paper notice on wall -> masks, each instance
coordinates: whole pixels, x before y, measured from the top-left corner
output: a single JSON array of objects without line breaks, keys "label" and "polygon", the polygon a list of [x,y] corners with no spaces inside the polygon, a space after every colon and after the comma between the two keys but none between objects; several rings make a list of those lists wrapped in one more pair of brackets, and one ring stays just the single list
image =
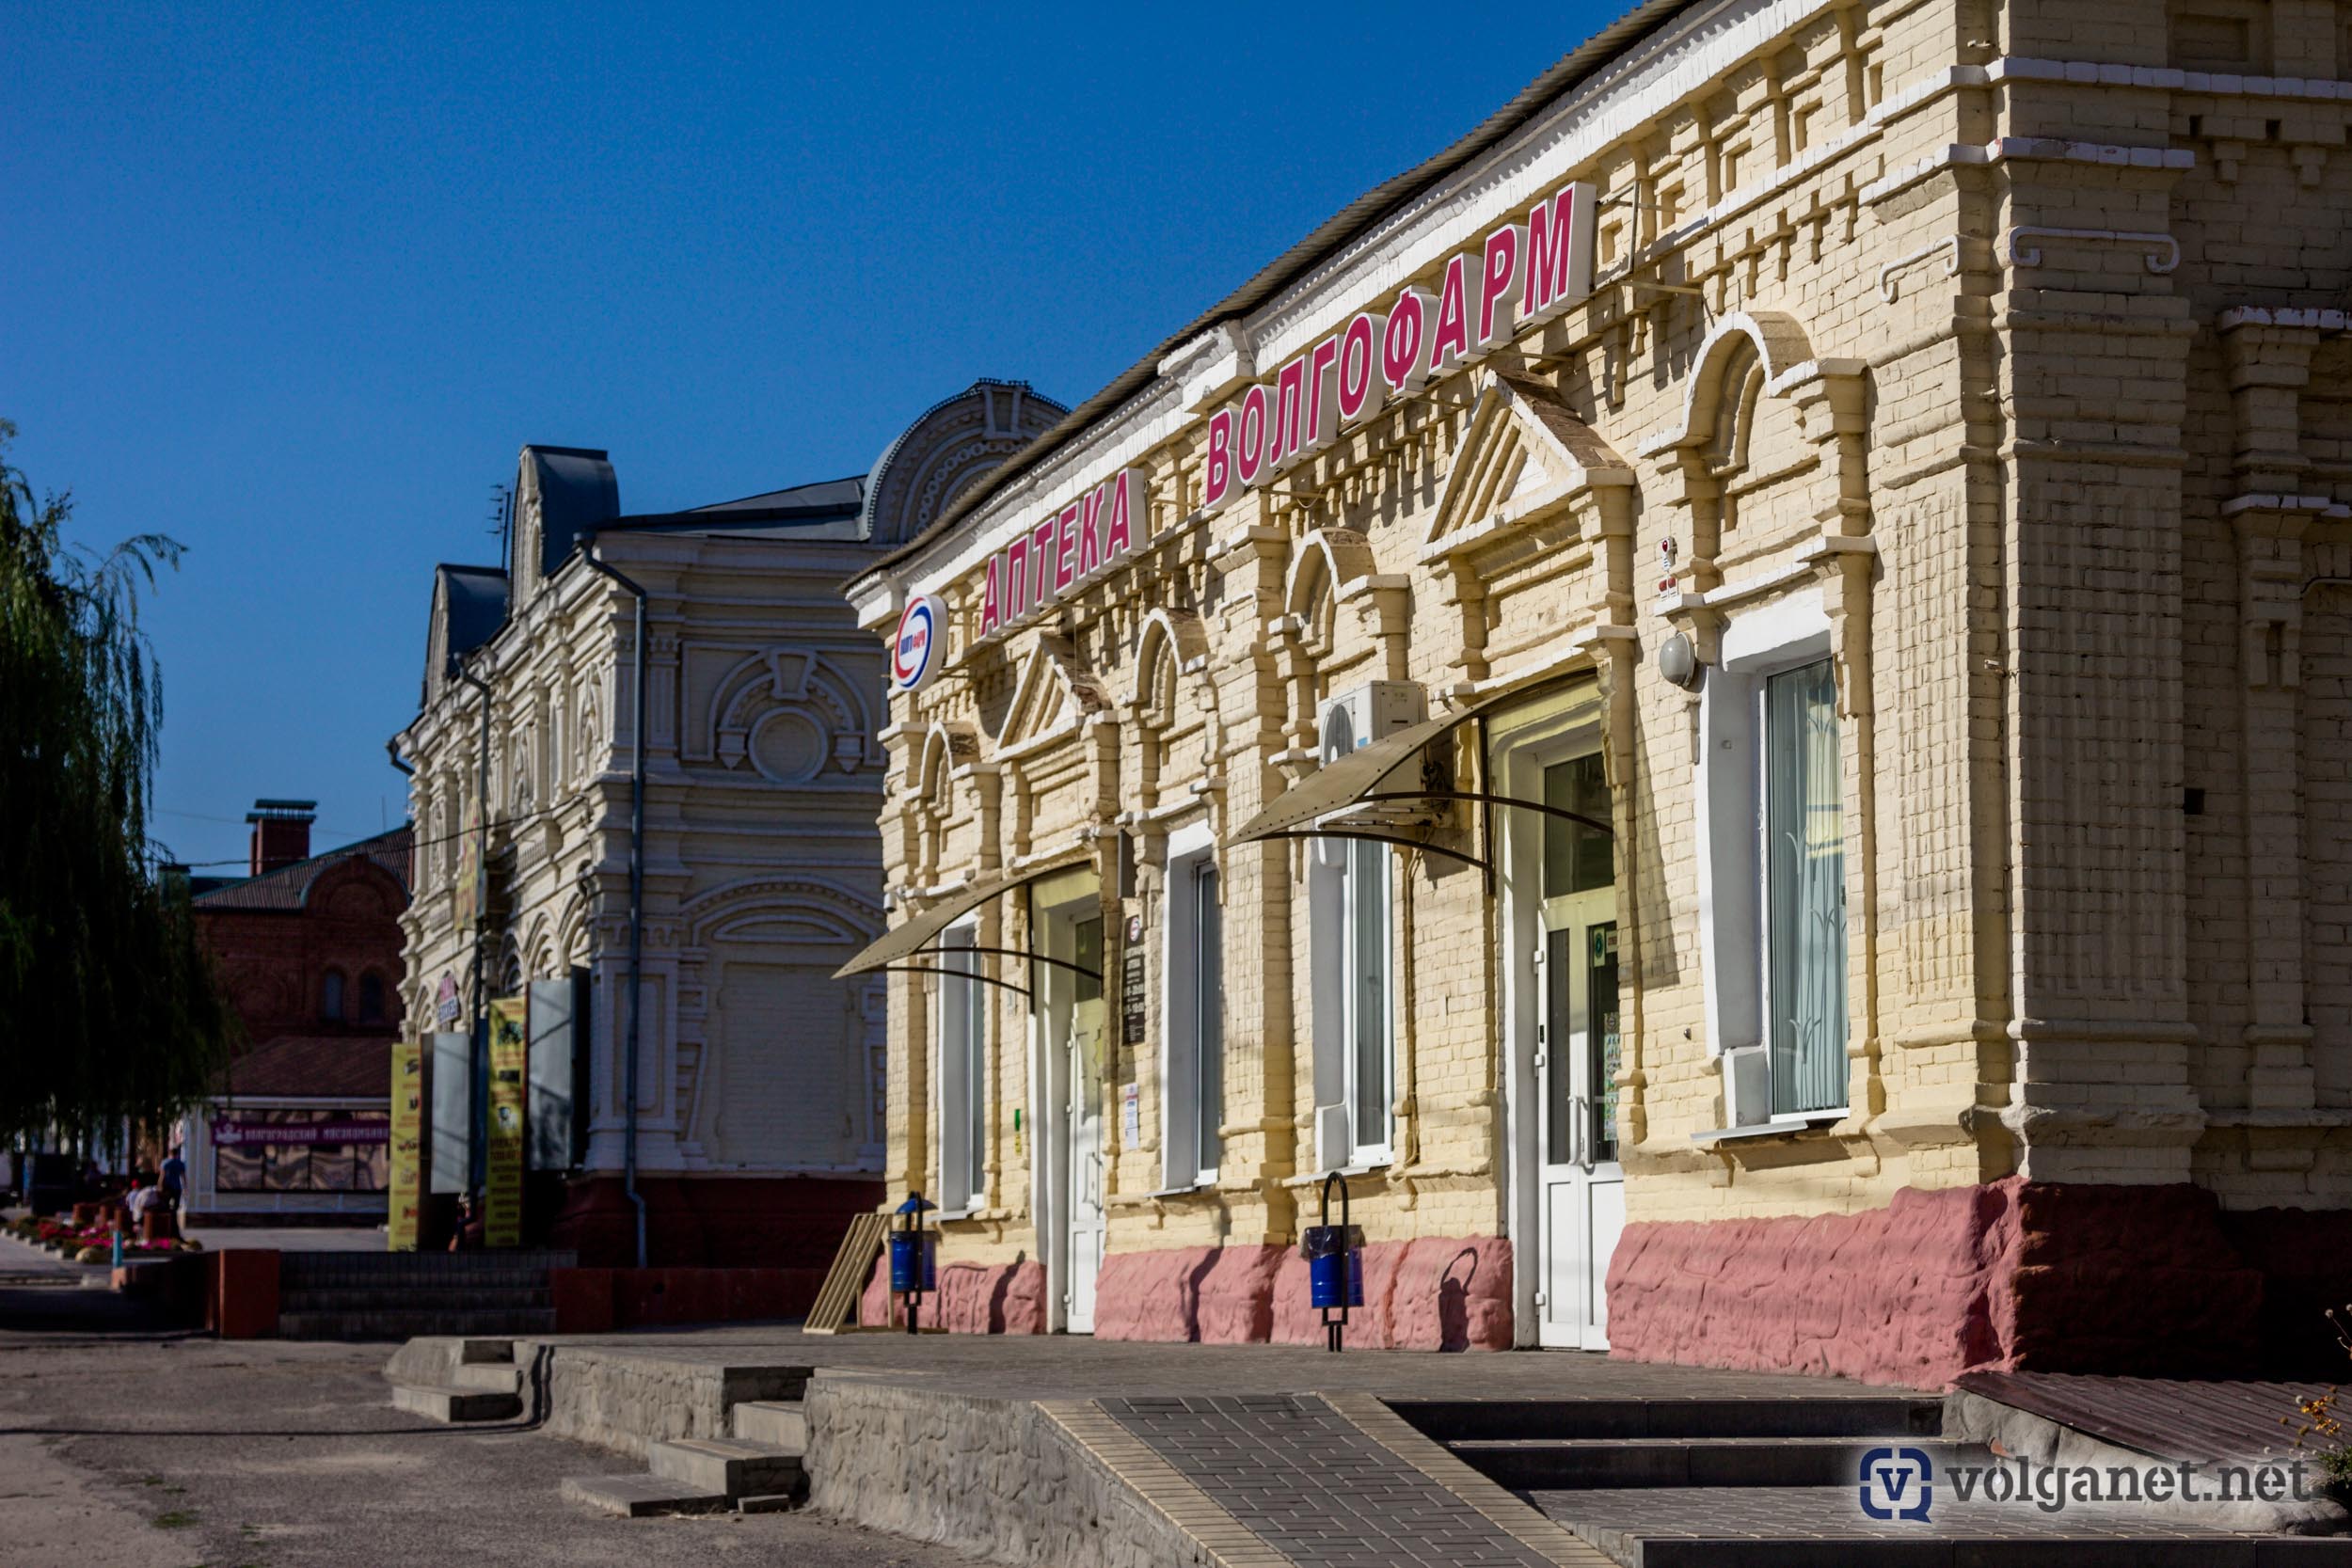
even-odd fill
[{"label": "paper notice on wall", "polygon": [[1139,1104],[1139,1086],[1134,1083],[1129,1083],[1122,1089],[1121,1107],[1122,1144],[1132,1148],[1140,1143]]},{"label": "paper notice on wall", "polygon": [[388,1251],[413,1251],[418,1249],[423,1192],[423,1049],[421,1040],[405,1039],[394,1042],[391,1050],[389,1190],[388,1194]]},{"label": "paper notice on wall", "polygon": [[528,1058],[525,999],[515,997],[493,1000],[489,1006],[489,1115],[484,1202],[485,1245],[491,1247],[513,1247],[520,1245]]}]

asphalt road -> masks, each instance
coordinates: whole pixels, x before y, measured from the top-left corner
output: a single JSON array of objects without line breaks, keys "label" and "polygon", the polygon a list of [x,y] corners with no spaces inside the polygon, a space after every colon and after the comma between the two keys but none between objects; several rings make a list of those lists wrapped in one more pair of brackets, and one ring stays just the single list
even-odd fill
[{"label": "asphalt road", "polygon": [[796,1568],[969,1568],[972,1559],[806,1513],[628,1521],[594,1516],[560,1500],[556,1486],[563,1476],[641,1468],[623,1458],[515,1427],[455,1430],[391,1410],[379,1370],[390,1346],[224,1341],[150,1329],[114,1295],[16,1268],[0,1257],[0,1563],[9,1568],[367,1568],[459,1564],[636,1568],[663,1563],[792,1564]]}]

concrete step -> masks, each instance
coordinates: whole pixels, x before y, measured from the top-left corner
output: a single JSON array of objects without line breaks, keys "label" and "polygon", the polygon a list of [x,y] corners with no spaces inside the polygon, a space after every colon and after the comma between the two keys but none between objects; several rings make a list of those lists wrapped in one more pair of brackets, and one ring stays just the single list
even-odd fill
[{"label": "concrete step", "polygon": [[1942,1431],[1942,1402],[1939,1398],[1898,1395],[1873,1396],[1708,1399],[1467,1400],[1406,1400],[1389,1402],[1399,1416],[1438,1442],[1600,1438],[1936,1437]]},{"label": "concrete step", "polygon": [[280,1312],[340,1312],[423,1309],[543,1309],[552,1305],[550,1291],[540,1288],[469,1288],[367,1289],[345,1288],[281,1290]]},{"label": "concrete step", "polygon": [[648,1443],[647,1463],[654,1477],[732,1497],[795,1492],[802,1486],[803,1468],[801,1456],[763,1445],[734,1440],[686,1438]]},{"label": "concrete step", "polygon": [[751,1514],[797,1511],[805,1500],[801,1494],[772,1494],[758,1496],[749,1496],[737,1499],[736,1509],[739,1513]]},{"label": "concrete step", "polygon": [[521,1370],[513,1364],[461,1362],[452,1370],[454,1386],[462,1388],[519,1394],[521,1390]]},{"label": "concrete step", "polygon": [[532,1335],[551,1334],[555,1327],[552,1308],[520,1309],[406,1308],[349,1312],[280,1311],[278,1336],[290,1339],[356,1340],[366,1339],[405,1339],[421,1337],[457,1337],[501,1333]]},{"label": "concrete step", "polygon": [[629,1517],[682,1513],[709,1513],[726,1511],[730,1502],[725,1494],[702,1491],[689,1485],[646,1475],[615,1475],[566,1478],[561,1481],[560,1494],[566,1500],[613,1516]]},{"label": "concrete step", "polygon": [[518,1393],[449,1386],[393,1385],[392,1402],[395,1408],[452,1424],[509,1419],[521,1416],[522,1402]]},{"label": "concrete step", "polygon": [[[1844,1436],[1745,1438],[1618,1438],[1463,1440],[1449,1445],[1457,1456],[1499,1484],[1512,1490],[1708,1486],[1713,1487],[1827,1487],[1858,1483],[1862,1457],[1883,1445]],[[1963,1445],[1905,1439],[1905,1446],[1922,1449],[1939,1469],[1956,1459],[1974,1462],[1990,1460],[1986,1450]]]},{"label": "concrete step", "polygon": [[797,1402],[745,1402],[735,1404],[730,1411],[730,1431],[738,1440],[763,1445],[787,1453],[805,1454],[807,1448],[807,1427],[803,1405]]},{"label": "concrete step", "polygon": [[281,1284],[291,1287],[378,1286],[446,1286],[469,1282],[489,1284],[539,1282],[549,1268],[576,1266],[576,1255],[568,1252],[389,1253],[380,1246],[373,1252],[284,1252],[280,1258]]}]

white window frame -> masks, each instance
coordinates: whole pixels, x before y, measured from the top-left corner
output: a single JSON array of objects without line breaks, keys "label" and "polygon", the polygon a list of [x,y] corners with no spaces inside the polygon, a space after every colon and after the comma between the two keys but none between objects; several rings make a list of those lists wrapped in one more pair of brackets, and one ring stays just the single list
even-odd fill
[{"label": "white window frame", "polygon": [[[1384,842],[1330,836],[1311,840],[1309,886],[1318,1165],[1356,1172],[1387,1165],[1393,1160],[1393,1102],[1396,1084],[1395,992],[1395,910],[1392,856]],[[1379,1048],[1387,1083],[1375,1136],[1355,1124],[1359,1073],[1357,1049],[1361,910],[1358,879],[1368,871],[1378,878],[1377,903],[1382,915],[1383,975]],[[1325,763],[1346,753],[1330,750],[1326,711]],[[1367,743],[1363,736],[1352,736],[1347,752]]]},{"label": "white window frame", "polygon": [[[1203,1032],[1200,1006],[1201,966],[1200,882],[1203,869],[1219,872],[1218,894],[1222,912],[1223,886],[1214,831],[1204,822],[1171,832],[1168,844],[1162,914],[1163,1030],[1161,1071],[1163,1180],[1165,1190],[1179,1191],[1216,1184],[1219,1164],[1203,1158],[1201,1147],[1205,1125],[1200,1101],[1203,1076]],[[1224,1021],[1221,993],[1216,1045],[1223,1067]],[[1222,952],[1218,953],[1220,987],[1224,969]]]},{"label": "white window frame", "polygon": [[966,919],[949,927],[939,939],[941,974],[937,983],[932,1060],[935,1107],[936,1192],[942,1218],[958,1218],[986,1206],[987,1053],[989,1015],[983,981],[955,975],[948,954],[962,949],[972,974],[983,973],[983,956],[970,951],[977,942],[977,919]]},{"label": "white window frame", "polygon": [[1818,587],[1790,594],[1733,615],[1722,631],[1718,664],[1708,671],[1701,697],[1701,754],[1697,771],[1702,973],[1705,980],[1708,1048],[1722,1069],[1727,1130],[1841,1119],[1846,1106],[1775,1115],[1771,1107],[1767,985],[1770,968],[1767,890],[1764,695],[1766,678],[1830,657],[1831,626]]}]

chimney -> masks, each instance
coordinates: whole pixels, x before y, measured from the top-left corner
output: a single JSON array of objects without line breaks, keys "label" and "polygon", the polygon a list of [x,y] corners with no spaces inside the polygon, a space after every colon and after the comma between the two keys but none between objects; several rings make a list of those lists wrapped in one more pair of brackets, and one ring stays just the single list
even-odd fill
[{"label": "chimney", "polygon": [[309,858],[310,828],[315,816],[315,800],[259,799],[246,819],[252,826],[248,874],[257,876]]}]

